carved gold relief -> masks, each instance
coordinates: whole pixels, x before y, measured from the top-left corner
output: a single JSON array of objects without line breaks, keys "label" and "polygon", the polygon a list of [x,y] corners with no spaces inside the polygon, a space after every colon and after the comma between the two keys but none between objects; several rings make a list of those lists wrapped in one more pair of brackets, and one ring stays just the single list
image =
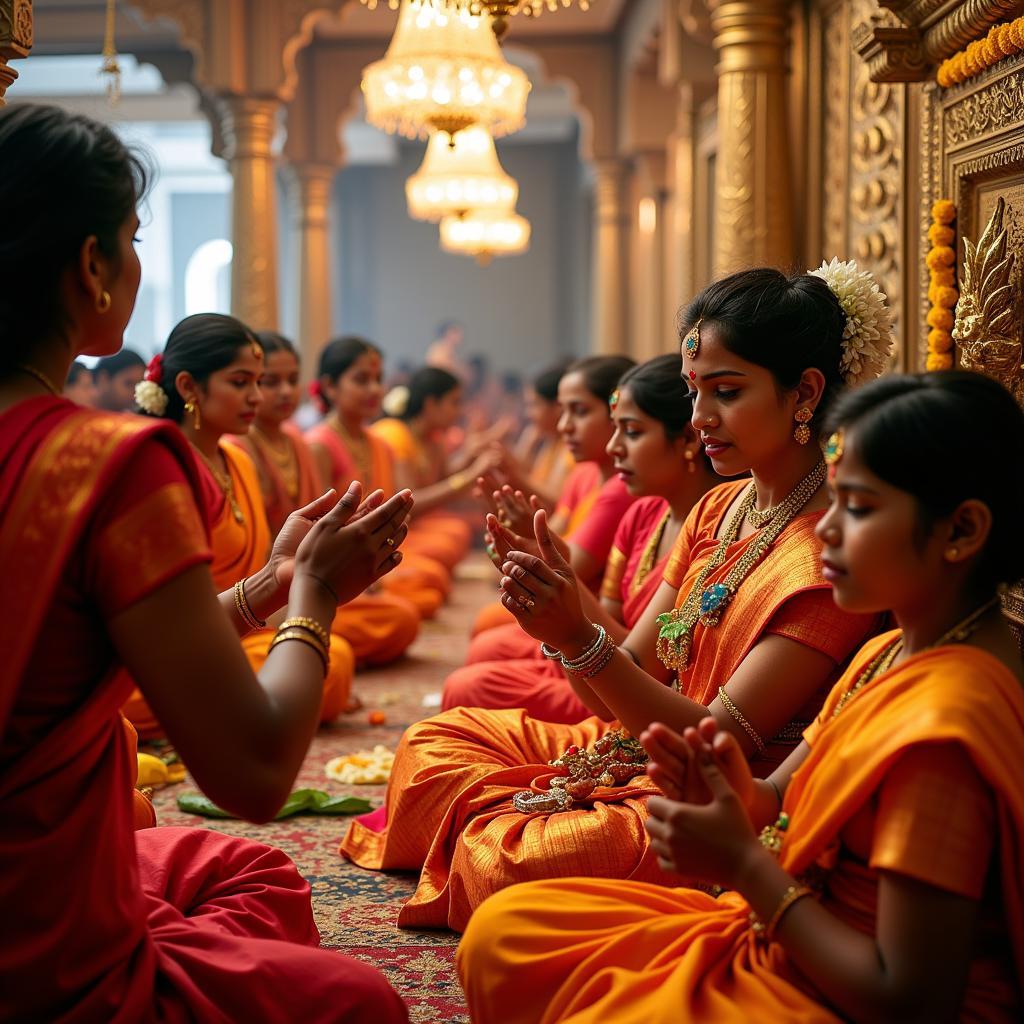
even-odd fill
[{"label": "carved gold relief", "polygon": [[976,140],[990,132],[1011,128],[1024,123],[1024,70],[1019,70],[995,82],[985,89],[971,93],[947,108],[944,118],[945,142],[947,147],[953,147]]},{"label": "carved gold relief", "polygon": [[1021,365],[1022,347],[1016,313],[1015,265],[1016,255],[1009,245],[1009,229],[1004,225],[1005,199],[1000,196],[988,224],[976,245],[965,237],[962,294],[958,304],[953,336],[958,344],[961,366],[987,374],[1006,386],[1018,401],[1024,403],[1024,369]]}]

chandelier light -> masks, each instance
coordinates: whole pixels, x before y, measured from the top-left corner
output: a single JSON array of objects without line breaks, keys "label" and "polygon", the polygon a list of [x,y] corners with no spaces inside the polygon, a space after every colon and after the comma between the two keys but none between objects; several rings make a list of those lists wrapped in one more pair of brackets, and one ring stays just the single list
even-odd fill
[{"label": "chandelier light", "polygon": [[525,122],[525,106],[530,83],[524,71],[505,61],[490,26],[490,16],[446,5],[443,0],[403,0],[397,25],[385,57],[364,69],[362,84],[369,123],[386,131],[414,138],[439,130],[453,139],[460,130],[477,123],[488,126],[495,138],[520,129]]},{"label": "chandelier light", "polygon": [[406,182],[406,193],[410,217],[435,223],[447,214],[461,215],[468,211],[508,210],[514,207],[518,197],[518,184],[501,168],[492,138],[487,129],[477,125],[463,130],[455,136],[453,145],[440,133],[431,136],[421,168]]},{"label": "chandelier light", "polygon": [[473,210],[461,217],[450,215],[443,218],[440,224],[440,240],[442,251],[475,257],[482,267],[488,265],[493,257],[522,254],[528,250],[531,233],[530,222],[509,207],[503,211],[479,212]]},{"label": "chandelier light", "polygon": [[[583,12],[589,10],[591,0],[425,0],[435,7],[466,10],[474,14],[489,13],[493,18],[492,27],[497,38],[501,39],[507,29],[507,18],[513,14],[522,13],[527,16],[537,16],[545,10],[554,11],[560,8],[567,8],[576,3]],[[372,10],[378,6],[379,0],[360,0],[363,4]],[[400,0],[387,0],[388,8],[398,9]]]}]

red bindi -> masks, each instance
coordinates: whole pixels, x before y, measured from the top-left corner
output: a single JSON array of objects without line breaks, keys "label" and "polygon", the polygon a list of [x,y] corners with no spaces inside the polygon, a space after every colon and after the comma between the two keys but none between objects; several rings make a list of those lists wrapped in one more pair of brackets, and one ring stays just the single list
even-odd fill
[{"label": "red bindi", "polygon": [[691,369],[688,374],[689,378],[692,382],[696,380],[696,375],[695,371]]}]

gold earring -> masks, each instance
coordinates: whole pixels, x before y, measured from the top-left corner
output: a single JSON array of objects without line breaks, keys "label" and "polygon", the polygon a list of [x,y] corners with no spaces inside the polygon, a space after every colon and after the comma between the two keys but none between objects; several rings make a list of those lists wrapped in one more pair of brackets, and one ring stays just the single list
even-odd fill
[{"label": "gold earring", "polygon": [[111,297],[108,291],[102,290],[96,301],[96,308],[99,313],[106,313],[110,309],[112,302]]},{"label": "gold earring", "polygon": [[959,548],[955,545],[948,548],[945,553],[946,560],[952,562],[957,561],[959,554]]},{"label": "gold earring", "polygon": [[813,412],[806,407],[802,407],[794,413],[794,420],[799,424],[794,431],[793,436],[796,442],[801,445],[806,445],[809,441],[811,437],[811,433],[810,429],[807,425],[813,417]]},{"label": "gold earring", "polygon": [[184,405],[184,411],[192,416],[193,424],[193,429],[198,432],[201,426],[201,416],[200,409],[197,402],[190,398]]},{"label": "gold earring", "polygon": [[688,473],[692,474],[696,472],[695,455],[693,451],[689,449],[684,449],[684,459],[686,460]]}]

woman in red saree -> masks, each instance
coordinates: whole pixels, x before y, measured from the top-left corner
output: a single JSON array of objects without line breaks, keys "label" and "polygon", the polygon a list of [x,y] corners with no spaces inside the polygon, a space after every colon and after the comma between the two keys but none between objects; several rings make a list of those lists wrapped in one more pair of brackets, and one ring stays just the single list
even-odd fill
[{"label": "woman in red saree", "polygon": [[[171,332],[165,350],[147,367],[147,386],[157,388],[155,402],[165,407],[162,415],[177,418],[196,458],[211,535],[212,559],[210,571],[219,592],[257,573],[266,562],[272,544],[257,469],[242,449],[226,442],[225,437],[248,430],[263,399],[257,383],[263,374],[263,354],[250,330],[235,318],[218,314],[198,314],[181,321]],[[347,705],[354,674],[354,652],[344,638],[330,637],[330,667],[324,681],[321,721],[332,721]],[[164,729],[137,687],[122,710],[144,740],[165,735]],[[242,643],[255,670],[262,665],[275,631],[258,628],[245,636]],[[149,402],[148,414],[158,412]]]},{"label": "woman in red saree", "polygon": [[[653,799],[648,827],[655,850],[668,869],[730,889],[716,900],[702,892],[577,878],[518,886],[485,903],[468,929],[458,959],[474,1020],[484,1022],[723,1021],[1019,1021],[1024,1013],[1024,665],[999,607],[997,583],[1019,580],[1024,568],[1018,525],[1024,517],[1024,486],[1005,467],[1024,463],[1024,416],[1001,385],[975,374],[938,373],[885,379],[842,402],[834,417],[832,508],[819,524],[823,558],[838,604],[860,612],[891,608],[899,628],[872,641],[858,654],[793,753],[765,782],[754,780],[733,738],[708,719],[682,736],[657,724],[643,738],[653,758],[649,770],[669,799]],[[977,445],[977,425],[983,421],[999,445]]]},{"label": "woman in red saree", "polygon": [[[232,812],[256,820],[269,820],[288,794],[317,722],[323,665],[319,651],[306,642],[281,640],[260,675],[254,677],[236,639],[245,628],[229,593],[217,597],[208,568],[210,553],[196,465],[180,432],[170,424],[77,408],[56,393],[74,356],[117,352],[137,293],[141,268],[132,244],[146,171],[108,128],[51,107],[21,105],[0,110],[0,214],[9,226],[0,245],[0,542],[3,660],[0,677],[0,897],[6,920],[0,935],[0,1016],[9,1021],[294,1020],[405,1021],[405,1009],[378,971],[320,948],[306,884],[280,850],[206,830],[160,828],[133,832],[130,742],[118,711],[129,689],[116,670],[122,663],[139,682],[205,792]],[[359,496],[354,492],[337,505],[329,494],[293,518],[273,561],[246,585],[248,611],[265,615],[281,605],[323,628],[336,602],[390,568],[408,502],[403,495],[347,525]]]},{"label": "woman in red saree", "polygon": [[[635,365],[629,358],[616,356],[586,358],[571,364],[558,382],[558,395],[561,412],[559,430],[576,465],[568,477],[553,514],[552,527],[565,542],[570,563],[582,582],[596,591],[599,587],[618,524],[634,498],[614,470],[612,457],[607,450],[614,428],[608,404],[622,376]],[[496,660],[503,637],[488,638],[485,634],[499,627],[508,627],[517,638],[521,633],[508,611],[498,602],[483,608],[473,626],[474,637],[484,634],[472,653],[473,660]],[[536,497],[528,502],[524,495],[507,486],[495,493],[494,508],[503,522],[520,535],[532,533],[532,510],[539,506]]]},{"label": "woman in red saree", "polygon": [[[684,315],[683,367],[693,399],[692,421],[717,472],[728,477],[749,469],[753,478],[715,486],[694,506],[679,535],[662,584],[621,648],[585,617],[574,572],[550,540],[544,511],[536,512],[536,539],[543,558],[515,550],[503,564],[503,601],[530,634],[556,650],[572,670],[569,682],[594,715],[573,726],[537,721],[520,710],[453,709],[412,726],[400,741],[383,811],[351,823],[341,853],[364,867],[420,870],[419,888],[400,914],[399,925],[464,927],[474,909],[490,894],[519,881],[575,875],[667,883],[643,828],[653,784],[630,767],[643,758],[634,739],[654,720],[682,729],[712,714],[721,727],[733,733],[758,774],[766,775],[788,755],[853,652],[876,627],[875,616],[837,610],[820,566],[814,530],[826,503],[820,448],[801,429],[808,409],[815,424],[844,383],[844,314],[836,296],[821,278],[758,268],[728,277],[699,293]],[[626,784],[592,786],[587,766],[603,755],[621,760],[614,770]],[[550,789],[551,760],[565,756],[576,794]],[[724,590],[731,600],[712,618],[707,598]],[[887,322],[881,322],[875,337],[888,346]],[[854,278],[866,291],[870,274]]]},{"label": "woman in red saree", "polygon": [[[383,361],[381,352],[365,339],[351,336],[331,340],[321,353],[315,390],[326,411],[324,419],[305,434],[323,478],[338,488],[355,478],[366,482],[366,486],[391,495],[396,489],[393,453],[387,443],[367,428],[381,411]],[[427,528],[410,529],[402,565],[381,584],[386,591],[413,603],[423,618],[432,618],[451,590],[451,570],[464,552],[460,545],[453,549],[450,539]]]},{"label": "woman in red saree", "polygon": [[[691,408],[680,377],[681,358],[666,354],[625,373],[611,403],[614,431],[607,446],[615,473],[636,500],[621,519],[606,566],[599,599],[584,588],[579,591],[588,616],[603,625],[618,641],[624,640],[657,590],[665,571],[671,549],[692,506],[716,481],[690,424]],[[459,706],[491,708],[523,708],[532,717],[551,722],[573,723],[590,716],[591,711],[576,695],[557,661],[543,657],[536,641],[517,626],[489,631],[474,639],[468,664],[448,677],[443,693],[443,710]],[[506,542],[519,551],[530,546],[526,538],[516,537]],[[492,648],[491,660],[483,660],[478,653],[485,646]]]}]

